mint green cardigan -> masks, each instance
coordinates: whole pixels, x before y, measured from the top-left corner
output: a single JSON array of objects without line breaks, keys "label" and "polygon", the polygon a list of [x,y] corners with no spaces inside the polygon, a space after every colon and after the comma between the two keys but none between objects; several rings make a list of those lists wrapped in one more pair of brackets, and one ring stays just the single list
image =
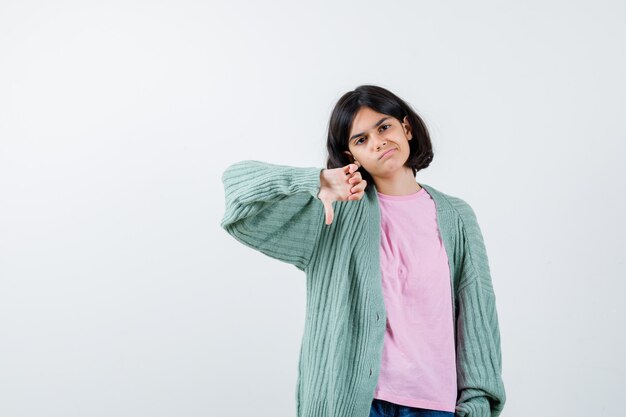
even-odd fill
[{"label": "mint green cardigan", "polygon": [[[312,167],[304,168],[248,160],[234,163],[225,170],[222,176],[225,193],[225,211],[221,226],[238,241],[273,258],[292,264],[306,274],[306,315],[299,359],[296,399],[297,417],[368,417],[379,373],[386,327],[386,311],[383,297],[379,259],[380,215],[375,185],[370,184],[361,200],[333,202],[334,218],[332,225],[326,225],[323,204],[318,198],[321,168]],[[420,183],[436,203],[438,227],[449,259],[455,334],[458,391],[455,417],[497,417],[505,405],[505,391],[501,375],[501,348],[495,297],[483,238],[473,209],[462,199],[445,194],[428,185]]]}]

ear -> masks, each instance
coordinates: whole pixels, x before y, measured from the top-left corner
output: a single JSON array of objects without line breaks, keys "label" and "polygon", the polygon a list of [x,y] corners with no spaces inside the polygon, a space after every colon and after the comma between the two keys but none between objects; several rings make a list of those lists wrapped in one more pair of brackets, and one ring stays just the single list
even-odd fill
[{"label": "ear", "polygon": [[412,133],[410,124],[408,121],[408,116],[405,116],[403,120],[403,123],[405,131],[408,137],[406,138],[409,140],[413,139],[412,138]]},{"label": "ear", "polygon": [[352,154],[348,151],[344,151],[344,152],[348,157],[351,163],[355,163],[360,169],[361,165],[360,162],[356,161]]}]

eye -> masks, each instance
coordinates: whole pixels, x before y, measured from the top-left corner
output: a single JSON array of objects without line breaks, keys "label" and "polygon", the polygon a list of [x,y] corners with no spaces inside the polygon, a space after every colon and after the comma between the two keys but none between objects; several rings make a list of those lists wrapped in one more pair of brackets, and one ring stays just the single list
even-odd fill
[{"label": "eye", "polygon": [[362,139],[363,141],[364,139],[364,137],[361,137],[359,138],[355,141],[355,145],[358,145]]},{"label": "eye", "polygon": [[[392,126],[390,124],[386,124],[386,125],[381,126],[381,129],[385,127],[389,128],[390,127]],[[388,129],[383,129],[386,130]]]}]

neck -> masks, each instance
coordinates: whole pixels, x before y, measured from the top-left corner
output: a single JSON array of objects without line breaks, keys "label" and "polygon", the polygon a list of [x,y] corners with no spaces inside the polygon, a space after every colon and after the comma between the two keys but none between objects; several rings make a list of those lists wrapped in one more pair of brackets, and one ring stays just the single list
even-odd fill
[{"label": "neck", "polygon": [[421,187],[416,181],[416,180],[411,169],[405,167],[405,169],[399,170],[395,173],[387,177],[374,177],[374,181],[377,191],[383,194],[390,195],[408,195],[419,191]]}]

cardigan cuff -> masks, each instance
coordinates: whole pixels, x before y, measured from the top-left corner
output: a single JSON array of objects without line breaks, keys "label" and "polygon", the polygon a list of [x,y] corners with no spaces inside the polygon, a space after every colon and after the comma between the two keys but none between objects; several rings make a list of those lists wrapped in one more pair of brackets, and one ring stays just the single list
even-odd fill
[{"label": "cardigan cuff", "polygon": [[489,402],[487,398],[482,396],[471,398],[464,402],[456,405],[455,417],[496,417],[498,414],[491,414]]}]

